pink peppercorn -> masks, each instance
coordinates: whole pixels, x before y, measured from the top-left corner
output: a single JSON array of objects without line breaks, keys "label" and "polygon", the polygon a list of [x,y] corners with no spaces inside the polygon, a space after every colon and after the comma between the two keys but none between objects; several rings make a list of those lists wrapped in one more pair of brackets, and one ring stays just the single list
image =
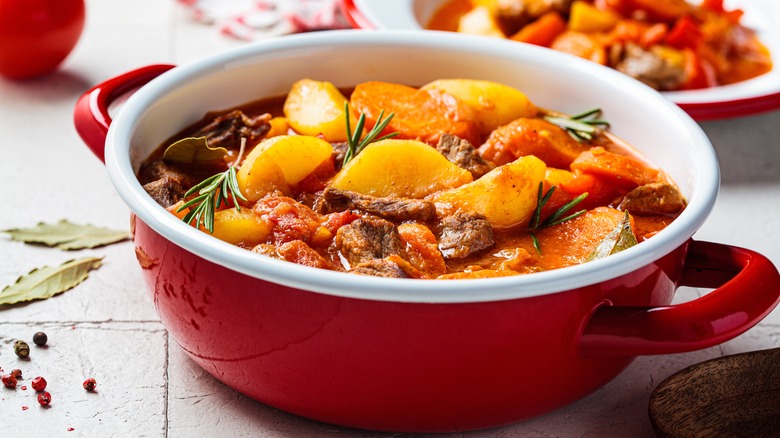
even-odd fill
[{"label": "pink peppercorn", "polygon": [[5,374],[1,376],[0,375],[0,379],[5,387],[11,389],[15,389],[17,384],[17,380],[13,375],[9,374]]},{"label": "pink peppercorn", "polygon": [[51,394],[45,391],[41,393],[39,393],[37,398],[39,403],[43,406],[45,406],[49,405],[51,401]]},{"label": "pink peppercorn", "polygon": [[39,376],[33,379],[31,383],[32,388],[36,391],[39,392],[44,391],[47,385],[46,381],[43,377]]},{"label": "pink peppercorn", "polygon": [[90,377],[91,378],[87,378],[83,383],[83,386],[85,390],[89,391],[93,391],[95,389],[96,385],[96,381],[94,378]]}]

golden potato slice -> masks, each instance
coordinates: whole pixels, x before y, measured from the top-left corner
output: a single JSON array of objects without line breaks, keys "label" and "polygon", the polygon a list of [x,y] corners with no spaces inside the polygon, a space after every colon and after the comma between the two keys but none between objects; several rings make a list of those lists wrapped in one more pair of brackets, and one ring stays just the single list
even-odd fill
[{"label": "golden potato slice", "polygon": [[387,139],[370,144],[344,167],[331,181],[328,186],[374,196],[394,196],[412,198],[421,198],[437,191],[457,187],[473,181],[470,173],[449,161],[431,146],[416,140],[405,140]]},{"label": "golden potato slice", "polygon": [[537,113],[537,109],[524,93],[512,87],[499,83],[491,81],[467,79],[439,79],[422,86],[421,90],[436,89],[456,97],[472,109],[482,134],[486,135],[498,127],[506,124],[518,118],[525,117],[534,117]]},{"label": "golden potato slice", "polygon": [[242,194],[250,201],[256,201],[272,190],[289,191],[288,186],[300,182],[326,160],[331,159],[333,152],[331,145],[318,137],[281,135],[267,139],[259,144],[250,152],[237,172],[237,182]]},{"label": "golden potato slice", "polygon": [[302,79],[293,84],[284,104],[283,111],[290,125],[296,132],[306,135],[315,136],[321,134],[329,141],[335,142],[347,140],[346,126],[344,105],[347,100],[343,95],[332,83],[307,79]]},{"label": "golden potato slice", "polygon": [[502,228],[528,223],[536,207],[539,183],[544,179],[546,167],[544,162],[533,156],[526,156],[518,159],[508,164],[498,167],[474,182],[452,189],[433,194],[429,199],[435,203],[438,210],[448,212],[453,210],[481,214],[495,227]]},{"label": "golden potato slice", "polygon": [[214,227],[213,236],[228,243],[249,247],[256,245],[265,241],[270,234],[271,230],[271,226],[268,222],[258,215],[254,214],[250,208],[242,208],[240,211],[234,208],[230,208],[216,212],[214,216]]}]

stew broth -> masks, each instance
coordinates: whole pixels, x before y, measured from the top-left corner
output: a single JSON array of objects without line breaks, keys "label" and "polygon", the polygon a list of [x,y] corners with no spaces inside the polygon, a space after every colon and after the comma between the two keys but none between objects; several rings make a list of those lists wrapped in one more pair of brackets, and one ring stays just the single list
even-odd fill
[{"label": "stew broth", "polygon": [[[616,243],[630,237],[641,243],[667,226],[685,208],[685,200],[665,174],[644,162],[631,147],[597,127],[588,141],[553,123],[567,116],[534,107],[518,90],[483,81],[437,82],[418,88],[375,82],[360,84],[355,89],[337,90],[328,83],[305,80],[295,85],[289,95],[258,100],[227,111],[209,114],[160,145],[139,170],[139,180],[158,203],[182,219],[198,205],[191,202],[199,193],[184,193],[203,180],[236,166],[240,200],[226,195],[227,202],[214,208],[211,231],[203,217],[188,221],[216,237],[256,253],[314,267],[361,274],[413,278],[473,278],[525,274],[579,264],[593,258],[597,247]],[[344,165],[345,136],[323,114],[343,108],[341,99],[348,100],[352,131],[356,129],[359,112],[365,116],[367,133],[377,124],[381,110],[395,113],[381,134],[396,133],[396,137],[371,143]],[[175,161],[165,157],[176,142],[197,137],[207,137],[209,147],[225,147],[220,159]],[[483,91],[479,101],[503,108],[505,102],[483,89],[496,86],[501,96],[511,96],[513,110],[504,115],[486,114],[458,96],[458,87]],[[561,222],[553,225],[550,220],[561,208],[588,193],[560,216]],[[319,109],[297,108],[296,98]],[[320,133],[335,127],[337,133],[329,138]],[[382,172],[396,173],[384,184]],[[442,126],[443,131],[431,131],[430,126]],[[322,160],[315,158],[326,147]],[[460,136],[449,135],[456,128]],[[377,155],[382,147],[387,155]]]}]

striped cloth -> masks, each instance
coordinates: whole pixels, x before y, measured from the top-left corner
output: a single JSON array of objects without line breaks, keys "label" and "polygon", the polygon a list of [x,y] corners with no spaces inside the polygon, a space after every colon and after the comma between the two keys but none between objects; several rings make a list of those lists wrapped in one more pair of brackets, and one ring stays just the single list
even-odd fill
[{"label": "striped cloth", "polygon": [[319,30],[348,28],[349,24],[342,14],[339,0],[177,0],[188,12],[191,19],[198,22],[216,26],[221,33],[227,36],[248,41],[287,34]]}]

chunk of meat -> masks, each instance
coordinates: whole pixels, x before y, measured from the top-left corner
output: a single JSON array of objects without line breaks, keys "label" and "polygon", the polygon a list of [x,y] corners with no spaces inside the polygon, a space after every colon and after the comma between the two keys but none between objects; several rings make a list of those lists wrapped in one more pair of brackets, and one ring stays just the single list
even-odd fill
[{"label": "chunk of meat", "polygon": [[192,137],[205,137],[210,147],[214,148],[218,147],[222,147],[230,149],[238,148],[242,137],[247,139],[247,144],[252,144],[261,138],[270,131],[271,127],[270,121],[272,117],[269,113],[264,114],[254,117],[250,117],[239,110],[235,110],[220,115],[208,114],[205,118],[207,119],[213,116],[213,120],[193,134]]},{"label": "chunk of meat", "polygon": [[484,144],[480,147],[479,152],[483,157],[496,165],[502,165],[513,161],[522,156],[533,155],[545,162],[550,167],[566,169],[583,151],[588,151],[588,146],[580,143],[575,140],[561,128],[543,119],[535,118],[519,118],[493,131]]},{"label": "chunk of meat", "polygon": [[179,171],[175,165],[167,164],[160,160],[144,162],[139,172],[139,181],[143,184],[145,184],[165,178],[170,178],[176,180],[184,187],[190,187],[194,185],[199,181],[183,172]]},{"label": "chunk of meat", "polygon": [[440,153],[446,157],[449,161],[470,172],[475,179],[479,178],[494,168],[492,164],[488,162],[479,154],[474,146],[469,141],[450,134],[446,134],[441,136],[436,148]]},{"label": "chunk of meat", "polygon": [[326,188],[315,204],[315,210],[323,214],[348,210],[358,210],[378,216],[388,220],[401,222],[410,220],[427,221],[435,217],[435,207],[433,203],[424,200],[389,197],[375,197],[354,192],[332,188]]},{"label": "chunk of meat", "polygon": [[334,165],[336,172],[342,167],[345,156],[348,149],[348,142],[337,142],[335,143],[331,143],[334,153]]},{"label": "chunk of meat", "polygon": [[636,44],[628,43],[624,46],[620,59],[615,65],[616,69],[658,90],[670,90],[677,89],[686,79],[684,63],[677,63],[666,57],[654,49],[646,50]]},{"label": "chunk of meat", "polygon": [[670,184],[664,183],[652,183],[640,186],[634,189],[627,194],[619,205],[619,209],[628,211],[633,215],[671,215],[676,214],[682,211],[686,205],[686,201],[677,188]]},{"label": "chunk of meat", "polygon": [[181,185],[178,179],[168,176],[163,176],[163,177],[155,181],[148,183],[143,186],[144,190],[160,205],[165,208],[168,208],[182,199],[186,191]]},{"label": "chunk of meat", "polygon": [[371,216],[356,220],[348,225],[343,226],[338,229],[335,239],[335,245],[350,265],[355,266],[376,259],[381,259],[393,255],[404,255],[404,246],[394,224],[381,218]]},{"label": "chunk of meat", "polygon": [[385,258],[372,260],[359,264],[348,272],[355,274],[394,278],[422,278],[422,274],[418,271],[404,259],[396,255],[392,255]]},{"label": "chunk of meat", "polygon": [[495,244],[494,231],[490,223],[481,215],[458,212],[452,215],[446,216],[439,225],[439,249],[445,259],[460,259],[491,247]]}]

